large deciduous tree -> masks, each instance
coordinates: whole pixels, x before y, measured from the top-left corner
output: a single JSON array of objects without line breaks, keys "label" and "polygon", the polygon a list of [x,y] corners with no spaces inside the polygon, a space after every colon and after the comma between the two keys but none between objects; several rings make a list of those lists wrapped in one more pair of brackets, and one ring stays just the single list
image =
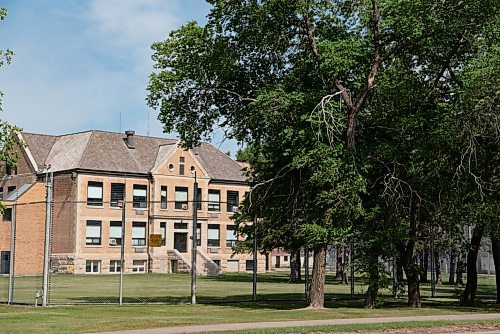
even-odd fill
[{"label": "large deciduous tree", "polygon": [[237,1],[209,0],[212,6],[206,26],[191,22],[171,33],[167,40],[153,44],[155,71],[150,77],[148,104],[157,109],[165,130],[178,132],[185,147],[191,147],[210,134],[216,125],[225,129],[227,136],[247,143],[252,149],[250,181],[252,191],[244,206],[241,217],[253,218],[257,213],[262,219],[263,231],[272,231],[271,245],[280,246],[285,242],[301,244],[315,250],[309,307],[323,307],[326,246],[333,241],[358,236],[373,283],[367,303],[374,305],[379,276],[378,256],[388,251],[382,246],[383,232],[390,230],[403,237],[395,241],[409,280],[410,306],[420,306],[418,276],[414,264],[415,247],[419,240],[424,192],[429,190],[434,178],[425,176],[429,170],[432,177],[440,168],[423,168],[427,162],[436,162],[431,155],[441,151],[439,147],[426,145],[429,129],[437,129],[436,105],[447,102],[456,74],[473,54],[467,40],[478,38],[485,24],[496,11],[496,1],[417,1],[361,0],[357,1],[309,0],[247,0]]}]

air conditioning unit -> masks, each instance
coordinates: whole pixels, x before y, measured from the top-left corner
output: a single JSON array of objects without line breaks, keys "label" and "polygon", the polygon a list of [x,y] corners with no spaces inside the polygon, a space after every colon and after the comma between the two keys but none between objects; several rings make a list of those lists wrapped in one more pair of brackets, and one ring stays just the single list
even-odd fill
[{"label": "air conditioning unit", "polygon": [[182,204],[182,210],[188,210],[188,204]]},{"label": "air conditioning unit", "polygon": [[109,245],[112,246],[116,246],[117,244],[117,242],[115,238],[110,238],[109,241]]}]

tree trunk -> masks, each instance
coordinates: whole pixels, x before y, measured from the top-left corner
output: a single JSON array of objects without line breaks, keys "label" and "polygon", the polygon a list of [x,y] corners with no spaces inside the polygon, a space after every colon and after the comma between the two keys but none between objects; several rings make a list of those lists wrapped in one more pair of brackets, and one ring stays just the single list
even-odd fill
[{"label": "tree trunk", "polygon": [[397,258],[396,256],[396,274],[397,282],[401,283],[403,280],[404,279],[403,264],[402,256],[398,256]]},{"label": "tree trunk", "polygon": [[450,248],[449,257],[449,278],[448,283],[451,284],[455,284],[455,269],[456,271],[455,264],[456,264],[455,259],[456,258],[454,249]]},{"label": "tree trunk", "polygon": [[422,253],[422,271],[420,281],[423,283],[428,283],[428,278],[429,258],[429,254],[427,245]]},{"label": "tree trunk", "polygon": [[376,307],[376,302],[378,294],[380,276],[378,264],[378,254],[370,254],[368,268],[369,284],[365,299],[365,308],[372,309]]},{"label": "tree trunk", "polygon": [[406,274],[408,291],[408,307],[421,307],[420,283],[419,278],[419,265],[415,261],[415,244],[417,239],[418,217],[419,206],[420,204],[418,199],[412,196],[410,207],[410,211],[409,240],[402,255],[403,255],[403,266]]},{"label": "tree trunk", "polygon": [[441,267],[439,251],[435,249],[434,253],[435,257],[434,262],[435,260],[435,273],[436,285],[442,286],[440,285],[444,284],[442,282]]},{"label": "tree trunk", "polygon": [[301,281],[301,266],[300,253],[300,249],[298,250],[292,251],[290,254],[290,282],[293,283],[297,283]]},{"label": "tree trunk", "polygon": [[319,246],[314,248],[314,258],[312,274],[311,283],[309,293],[308,307],[316,309],[323,308],[324,304],[324,289],[325,285],[326,263],[326,246]]},{"label": "tree trunk", "polygon": [[460,300],[460,306],[474,306],[475,298],[477,290],[477,284],[478,280],[477,273],[477,260],[480,244],[484,231],[484,224],[478,223],[480,224],[476,225],[473,231],[471,240],[470,244],[470,248],[467,255],[467,280],[465,289],[461,295]]},{"label": "tree trunk", "polygon": [[495,269],[496,283],[496,288],[497,294],[496,303],[500,305],[500,234],[496,234],[492,233],[491,239],[492,245],[492,250]]},{"label": "tree trunk", "polygon": [[464,266],[463,258],[465,257],[463,255],[460,251],[457,258],[456,280],[455,284],[458,286],[463,286],[464,284],[463,280]]}]

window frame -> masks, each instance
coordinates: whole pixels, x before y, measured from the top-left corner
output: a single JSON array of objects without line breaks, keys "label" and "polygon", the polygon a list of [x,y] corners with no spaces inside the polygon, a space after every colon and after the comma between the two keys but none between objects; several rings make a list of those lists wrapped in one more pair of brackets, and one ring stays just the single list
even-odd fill
[{"label": "window frame", "polygon": [[[119,202],[125,200],[125,183],[111,183],[110,198],[110,206],[113,207],[119,207]],[[119,193],[119,190],[113,189],[120,185],[122,187],[121,198],[118,198],[117,193]]]},{"label": "window frame", "polygon": [[[88,181],[87,184],[87,206],[98,207],[102,207],[103,205],[103,197],[104,187],[103,182],[95,181]],[[90,197],[90,189],[92,188],[96,188],[96,189],[100,188],[100,198],[98,197]]]},{"label": "window frame", "polygon": [[[146,273],[147,261],[145,260],[133,260],[132,267],[132,273]],[[138,264],[138,262],[140,262],[143,264]],[[141,269],[142,267],[142,271]]]},{"label": "window frame", "polygon": [[[239,191],[229,190],[227,190],[226,195],[226,211],[229,212],[236,212],[239,207]],[[235,201],[230,201],[230,194],[231,192],[231,197],[235,196]]]},{"label": "window frame", "polygon": [[[226,248],[231,248],[235,245],[238,240],[238,236],[236,226],[234,225],[226,225]],[[229,231],[233,231],[231,234],[235,237],[233,238],[228,239],[229,234]]]},{"label": "window frame", "polygon": [[[133,184],[133,191],[132,193],[133,203],[132,207],[135,208],[140,209],[144,209],[148,207],[147,203],[148,199],[148,186],[143,184]],[[145,191],[145,196],[140,196],[136,195],[136,190],[139,191]]]},{"label": "window frame", "polygon": [[[86,264],[85,271],[86,274],[100,274],[101,270],[101,260],[86,260]],[[97,265],[97,269],[98,270],[94,271],[94,267],[95,263]],[[87,269],[91,268],[90,269],[90,270]]]},{"label": "window frame", "polygon": [[[207,246],[210,247],[220,247],[220,224],[208,224],[207,229]],[[218,235],[217,234],[218,238],[216,239],[210,239],[211,233],[210,231],[213,231],[216,230]],[[216,226],[217,226],[217,228],[213,228]]]},{"label": "window frame", "polygon": [[110,260],[109,268],[109,272],[114,274],[122,272],[121,271],[121,260]]},{"label": "window frame", "polygon": [[[208,192],[208,211],[216,212],[220,212],[221,200],[221,194],[220,190],[216,189],[209,189]],[[210,199],[211,195],[218,195],[218,202],[214,201]]]},{"label": "window frame", "polygon": [[160,188],[160,209],[165,210],[168,208],[168,187],[162,185]]},{"label": "window frame", "polygon": [[[189,202],[189,188],[187,187],[176,186],[175,189],[175,195],[174,199],[175,203],[175,209],[178,210],[184,210],[182,205],[186,205],[187,209],[186,210],[190,209],[187,207]],[[185,193],[186,200],[178,200],[178,194],[180,194],[181,193]]]},{"label": "window frame", "polygon": [[[123,243],[122,236],[123,232],[122,230],[123,226],[122,221],[110,221],[109,239],[115,239],[116,241],[116,245],[111,245],[109,242],[109,246],[113,247],[117,246],[121,246],[122,241]],[[120,236],[118,237],[112,237],[111,234],[112,227],[117,227],[119,226],[120,228]]]},{"label": "window frame", "polygon": [[[86,246],[102,246],[102,221],[98,220],[86,220],[86,229],[85,233],[86,241]],[[98,226],[99,228],[99,237],[91,236],[88,235],[89,230],[88,227],[90,226]],[[90,225],[93,224],[95,225]],[[91,240],[90,242],[88,241]]]},{"label": "window frame", "polygon": [[[146,222],[132,222],[132,236],[131,234],[132,240],[132,246],[135,247],[143,247],[147,245],[146,230]],[[144,233],[144,238],[140,238],[134,237],[134,229],[138,229],[139,228],[143,229]]]}]

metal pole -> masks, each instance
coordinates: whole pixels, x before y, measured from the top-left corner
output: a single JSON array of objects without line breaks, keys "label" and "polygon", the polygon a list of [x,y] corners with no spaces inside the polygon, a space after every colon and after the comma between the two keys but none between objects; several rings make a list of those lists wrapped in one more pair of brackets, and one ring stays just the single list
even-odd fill
[{"label": "metal pole", "polygon": [[48,302],[49,278],[50,256],[50,240],[52,220],[52,189],[53,173],[46,171],[46,212],[45,235],[44,256],[43,279],[43,285],[42,306],[47,306]]},{"label": "metal pole", "polygon": [[306,246],[306,248],[304,248],[304,257],[305,275],[305,295],[307,301],[309,297],[309,254],[309,250]]},{"label": "metal pole", "polygon": [[350,247],[351,256],[350,257],[351,262],[350,269],[351,270],[350,274],[350,278],[351,282],[350,283],[351,293],[351,297],[353,300],[354,296],[354,289],[355,291],[354,280],[355,275],[354,272],[354,241],[352,241]]},{"label": "metal pole", "polygon": [[16,218],[16,212],[15,214],[16,209],[16,205],[14,204],[12,208],[11,221],[11,227],[10,250],[10,255],[9,272],[9,276],[8,299],[8,304],[12,304],[13,300],[14,280],[14,270],[15,248],[15,240]]},{"label": "metal pole", "polygon": [[121,231],[120,264],[120,271],[119,294],[119,305],[123,305],[123,278],[125,263],[124,259],[125,247],[125,229],[126,223],[125,225],[126,213],[126,185],[125,183],[124,189],[122,205],[122,222]]},{"label": "metal pole", "polygon": [[435,298],[436,286],[435,267],[435,258],[434,239],[433,231],[431,228],[431,259],[430,263],[431,267],[431,298]]},{"label": "metal pole", "polygon": [[196,268],[197,246],[196,234],[197,230],[197,202],[198,202],[197,198],[198,186],[197,179],[196,170],[194,170],[194,183],[193,208],[192,221],[193,219],[192,226],[192,239],[191,262],[191,304],[196,304]]},{"label": "metal pole", "polygon": [[397,262],[396,257],[393,257],[392,271],[393,279],[393,298],[398,298],[398,293],[397,288],[398,284],[397,273]]},{"label": "metal pole", "polygon": [[255,216],[254,221],[254,230],[253,251],[253,286],[252,299],[254,302],[257,301],[257,216]]}]

